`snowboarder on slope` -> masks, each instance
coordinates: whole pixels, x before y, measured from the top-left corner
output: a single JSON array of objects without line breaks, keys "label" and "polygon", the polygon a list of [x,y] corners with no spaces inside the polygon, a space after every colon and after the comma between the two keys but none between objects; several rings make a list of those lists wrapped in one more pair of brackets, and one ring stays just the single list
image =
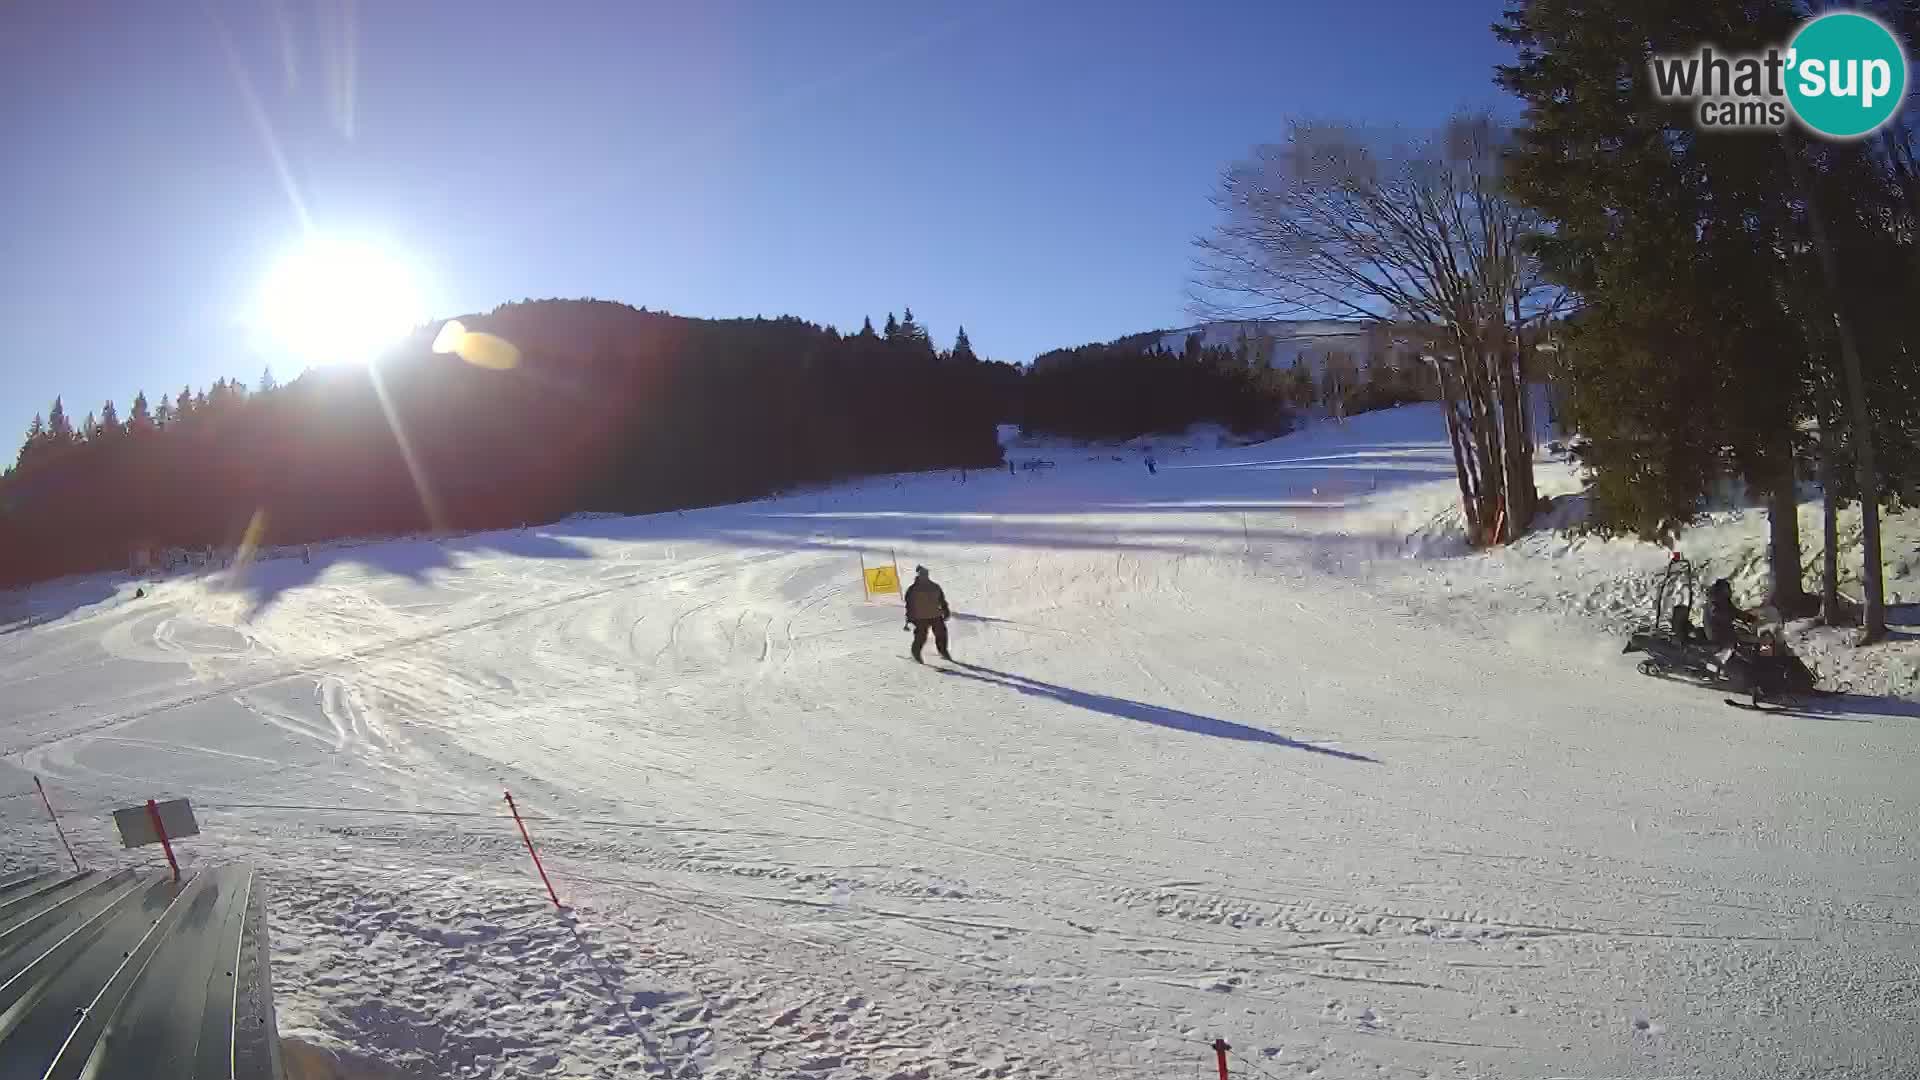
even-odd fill
[{"label": "snowboarder on slope", "polygon": [[947,620],[950,616],[950,610],[942,588],[930,578],[927,568],[923,565],[915,567],[915,579],[904,594],[906,621],[906,627],[914,632],[911,649],[913,661],[924,663],[922,655],[930,630],[941,658],[950,660]]}]

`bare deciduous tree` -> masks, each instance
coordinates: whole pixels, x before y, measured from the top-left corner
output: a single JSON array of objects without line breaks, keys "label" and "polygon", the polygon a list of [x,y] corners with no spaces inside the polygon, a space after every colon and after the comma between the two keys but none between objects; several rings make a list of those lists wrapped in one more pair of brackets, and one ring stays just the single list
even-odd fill
[{"label": "bare deciduous tree", "polygon": [[1435,365],[1470,537],[1476,544],[1515,539],[1530,521],[1537,505],[1525,377],[1537,327],[1560,310],[1565,293],[1546,282],[1524,241],[1540,227],[1537,218],[1504,196],[1500,173],[1507,135],[1487,114],[1456,115],[1441,131],[1413,141],[1348,125],[1292,122],[1286,143],[1257,147],[1252,158],[1226,169],[1213,200],[1222,217],[1213,234],[1198,239],[1195,309],[1213,318],[1321,318],[1403,325]]}]

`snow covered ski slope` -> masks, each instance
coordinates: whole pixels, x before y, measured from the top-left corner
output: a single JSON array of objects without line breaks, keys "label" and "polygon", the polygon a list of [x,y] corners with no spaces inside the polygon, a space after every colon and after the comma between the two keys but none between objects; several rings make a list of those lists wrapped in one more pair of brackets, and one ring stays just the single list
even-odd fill
[{"label": "snow covered ski slope", "polygon": [[[1717,695],[1644,678],[1592,633],[1496,620],[1405,542],[1451,495],[1450,461],[1431,411],[1411,408],[1231,451],[1158,449],[1156,477],[1134,455],[1050,450],[1055,470],[887,478],[735,507],[426,541],[340,546],[148,590],[99,581],[52,584],[24,599],[40,616],[0,636],[0,869],[53,864],[59,853],[28,776],[45,777],[85,860],[120,861],[104,811],[150,795],[193,797],[205,834],[181,847],[188,858],[255,858],[270,875],[281,1033],[410,1076],[1188,1077],[1212,1065],[1211,1039],[1232,1043],[1234,1076],[1902,1076],[1920,1071],[1920,914],[1914,853],[1920,726],[1900,702],[1843,716],[1756,716],[1725,708]],[[890,552],[931,569],[953,603],[955,665],[912,665],[896,599],[863,602],[858,563]],[[567,914],[548,905],[500,799],[508,788],[526,812]]]}]

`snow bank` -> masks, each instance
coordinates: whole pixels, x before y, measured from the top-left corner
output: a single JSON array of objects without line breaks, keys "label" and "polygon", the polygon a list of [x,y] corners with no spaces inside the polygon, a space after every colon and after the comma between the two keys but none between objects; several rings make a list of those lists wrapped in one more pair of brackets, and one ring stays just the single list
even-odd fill
[{"label": "snow bank", "polygon": [[[1577,469],[1566,461],[1543,456],[1536,464],[1536,483],[1553,502],[1532,531],[1512,546],[1469,552],[1457,491],[1400,491],[1382,505],[1396,507],[1408,554],[1437,563],[1421,567],[1420,590],[1459,598],[1459,602],[1529,620],[1574,617],[1598,633],[1620,637],[1650,619],[1660,572],[1673,550],[1692,562],[1703,588],[1715,578],[1728,577],[1738,603],[1758,609],[1769,589],[1767,513],[1763,507],[1725,507],[1708,512],[1667,547],[1627,538],[1604,538],[1580,532],[1587,510]],[[1791,642],[1821,673],[1824,685],[1841,691],[1920,699],[1920,513],[1883,514],[1882,539],[1886,596],[1897,631],[1893,640],[1865,649],[1852,647],[1855,631],[1798,619],[1786,627]],[[1799,507],[1804,579],[1810,592],[1818,589],[1824,550],[1820,503],[1816,492]],[[1841,511],[1839,525],[1841,592],[1856,598],[1860,595],[1860,515],[1857,507]]]}]

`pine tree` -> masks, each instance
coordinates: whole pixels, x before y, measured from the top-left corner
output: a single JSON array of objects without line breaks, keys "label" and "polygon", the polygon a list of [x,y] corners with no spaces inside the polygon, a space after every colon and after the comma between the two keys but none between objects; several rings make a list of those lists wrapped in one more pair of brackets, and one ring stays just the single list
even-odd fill
[{"label": "pine tree", "polygon": [[1650,55],[1686,52],[1706,41],[1741,51],[1788,39],[1800,17],[1792,0],[1699,0],[1678,6],[1645,0],[1606,7],[1555,0],[1518,0],[1495,32],[1518,51],[1517,62],[1499,69],[1498,81],[1528,104],[1516,151],[1509,157],[1509,188],[1553,226],[1537,248],[1550,275],[1582,297],[1585,307],[1568,329],[1558,362],[1565,376],[1570,423],[1588,438],[1584,463],[1593,471],[1595,524],[1664,539],[1693,519],[1718,474],[1736,468],[1757,489],[1771,493],[1773,602],[1786,611],[1804,605],[1794,493],[1795,433],[1807,407],[1809,341],[1780,295],[1798,239],[1785,140],[1699,132],[1685,107],[1657,102],[1644,72]]},{"label": "pine tree", "polygon": [[258,384],[258,392],[263,394],[272,392],[279,388],[269,365],[264,369]]},{"label": "pine tree", "polygon": [[154,414],[154,424],[156,428],[163,429],[174,422],[174,409],[170,395],[163,395],[161,401]]},{"label": "pine tree", "polygon": [[871,339],[877,336],[871,321],[870,317],[864,317],[862,327],[857,336],[861,338]]},{"label": "pine tree", "polygon": [[190,419],[195,414],[194,403],[194,392],[190,386],[183,386],[180,392],[174,398],[174,423],[182,423]]},{"label": "pine tree", "polygon": [[93,443],[100,441],[101,429],[94,413],[89,412],[81,423],[79,431],[80,442]]},{"label": "pine tree", "polygon": [[148,403],[143,391],[138,391],[133,401],[126,424],[126,433],[136,436],[144,436],[152,433],[155,429],[154,419],[150,412]]},{"label": "pine tree", "polygon": [[56,449],[64,448],[74,442],[74,433],[69,419],[64,409],[62,398],[57,395],[48,413],[47,430],[49,447]]},{"label": "pine tree", "polygon": [[964,326],[960,326],[950,357],[954,362],[969,364],[978,363],[978,356],[974,353]]},{"label": "pine tree", "polygon": [[117,437],[123,433],[116,408],[112,400],[107,400],[103,406],[97,431],[97,436],[110,439]]},{"label": "pine tree", "polygon": [[47,437],[47,428],[41,415],[36,413],[32,419],[26,436],[16,460],[17,465],[24,466],[36,458],[44,450]]},{"label": "pine tree", "polygon": [[883,340],[889,343],[893,343],[899,339],[901,330],[900,325],[896,320],[894,314],[889,312],[882,335]]}]

